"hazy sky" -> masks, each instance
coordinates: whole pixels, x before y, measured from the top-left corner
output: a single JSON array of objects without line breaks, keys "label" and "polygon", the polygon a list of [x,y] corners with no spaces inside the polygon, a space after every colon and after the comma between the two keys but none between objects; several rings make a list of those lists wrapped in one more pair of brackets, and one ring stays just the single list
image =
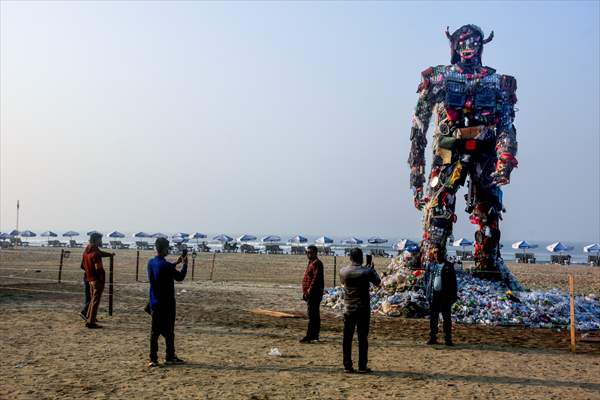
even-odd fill
[{"label": "hazy sky", "polygon": [[[324,3],[318,2],[219,3],[197,2],[11,2],[1,2],[1,184],[0,231],[14,229],[16,199],[21,199],[21,227],[35,230],[70,229],[276,233],[347,235],[420,236],[420,214],[412,207],[407,164],[411,118],[421,71],[430,65],[449,64],[449,48],[442,29],[473,22],[496,37],[484,50],[484,63],[518,79],[517,122],[520,164],[504,194],[507,211],[502,227],[504,239],[600,241],[600,10],[598,2],[438,2]],[[459,202],[456,235],[471,237],[473,229]]]}]

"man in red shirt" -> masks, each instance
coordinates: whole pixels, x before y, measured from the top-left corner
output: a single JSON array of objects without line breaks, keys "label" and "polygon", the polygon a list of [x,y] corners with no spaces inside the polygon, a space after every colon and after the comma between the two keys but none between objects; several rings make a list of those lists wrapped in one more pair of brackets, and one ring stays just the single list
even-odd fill
[{"label": "man in red shirt", "polygon": [[312,245],[307,247],[306,253],[308,260],[308,264],[304,274],[302,285],[303,293],[303,298],[307,303],[308,315],[309,321],[306,336],[299,341],[302,343],[309,343],[319,340],[320,328],[320,304],[322,300],[324,287],[324,271],[323,263],[318,259],[316,246]]},{"label": "man in red shirt", "polygon": [[114,253],[109,253],[99,250],[102,243],[102,235],[99,233],[91,233],[88,245],[84,251],[82,259],[82,264],[85,272],[85,276],[90,288],[91,300],[87,314],[86,327],[92,329],[102,328],[97,323],[97,314],[101,297],[105,283],[105,273],[102,262],[102,258],[114,256]]}]

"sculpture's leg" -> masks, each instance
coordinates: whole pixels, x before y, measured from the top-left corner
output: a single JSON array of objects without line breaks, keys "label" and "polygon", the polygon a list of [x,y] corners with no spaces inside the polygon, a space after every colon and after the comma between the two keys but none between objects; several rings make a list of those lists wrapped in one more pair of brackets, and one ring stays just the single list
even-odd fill
[{"label": "sculpture's leg", "polygon": [[467,172],[467,166],[459,161],[454,162],[456,163],[434,169],[430,178],[430,182],[436,183],[430,186],[428,193],[430,199],[426,205],[424,212],[423,223],[423,239],[421,249],[421,263],[424,265],[429,262],[436,262],[432,258],[431,254],[433,249],[439,249],[442,254],[446,255],[446,243],[448,238],[452,233],[453,224],[456,220],[455,212],[456,193],[457,189],[464,183]]},{"label": "sculpture's leg", "polygon": [[499,256],[499,246],[501,234],[499,227],[499,221],[502,208],[502,193],[500,189],[494,185],[490,184],[488,172],[486,166],[493,163],[487,163],[487,165],[479,165],[475,170],[480,172],[480,174],[472,174],[471,178],[475,185],[474,208],[471,217],[471,222],[477,225],[478,229],[475,234],[475,252],[474,256],[475,260],[475,271],[480,277],[495,280],[499,280],[502,278],[496,265],[496,261]]}]

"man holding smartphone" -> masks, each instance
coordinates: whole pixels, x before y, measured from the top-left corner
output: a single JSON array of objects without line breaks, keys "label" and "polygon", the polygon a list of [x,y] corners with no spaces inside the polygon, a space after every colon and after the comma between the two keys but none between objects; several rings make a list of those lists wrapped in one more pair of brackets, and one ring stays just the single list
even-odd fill
[{"label": "man holding smartphone", "polygon": [[[149,260],[147,269],[150,286],[150,299],[149,306],[152,318],[150,345],[150,361],[147,367],[154,367],[158,365],[158,339],[161,335],[165,338],[166,346],[166,359],[165,364],[180,364],[184,362],[175,355],[174,336],[174,330],[176,311],[176,307],[174,281],[181,281],[185,278],[187,271],[187,248],[174,264],[164,260],[169,251],[169,241],[164,238],[158,238],[155,243],[157,256]],[[183,266],[180,271],[175,267],[182,262]]]},{"label": "man holding smartphone", "polygon": [[355,330],[357,331],[359,352],[358,373],[368,373],[373,372],[367,367],[368,359],[368,336],[370,321],[370,285],[379,286],[381,282],[380,278],[374,267],[371,257],[367,256],[368,264],[363,267],[363,251],[359,248],[354,248],[349,253],[351,265],[340,269],[340,282],[344,285],[344,305],[343,362],[345,373],[355,373],[352,360],[352,342]]}]

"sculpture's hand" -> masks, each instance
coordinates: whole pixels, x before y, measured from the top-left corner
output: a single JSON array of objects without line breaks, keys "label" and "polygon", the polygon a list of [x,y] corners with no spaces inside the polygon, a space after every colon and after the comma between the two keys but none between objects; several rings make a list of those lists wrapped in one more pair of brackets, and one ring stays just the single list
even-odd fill
[{"label": "sculpture's hand", "polygon": [[426,203],[425,199],[423,197],[423,188],[421,187],[413,187],[413,201],[414,205],[417,210],[422,210],[424,206]]},{"label": "sculpture's hand", "polygon": [[498,186],[502,186],[510,183],[510,176],[513,168],[517,167],[518,163],[515,157],[509,153],[501,153],[496,163],[496,169],[492,176],[494,183]]}]

